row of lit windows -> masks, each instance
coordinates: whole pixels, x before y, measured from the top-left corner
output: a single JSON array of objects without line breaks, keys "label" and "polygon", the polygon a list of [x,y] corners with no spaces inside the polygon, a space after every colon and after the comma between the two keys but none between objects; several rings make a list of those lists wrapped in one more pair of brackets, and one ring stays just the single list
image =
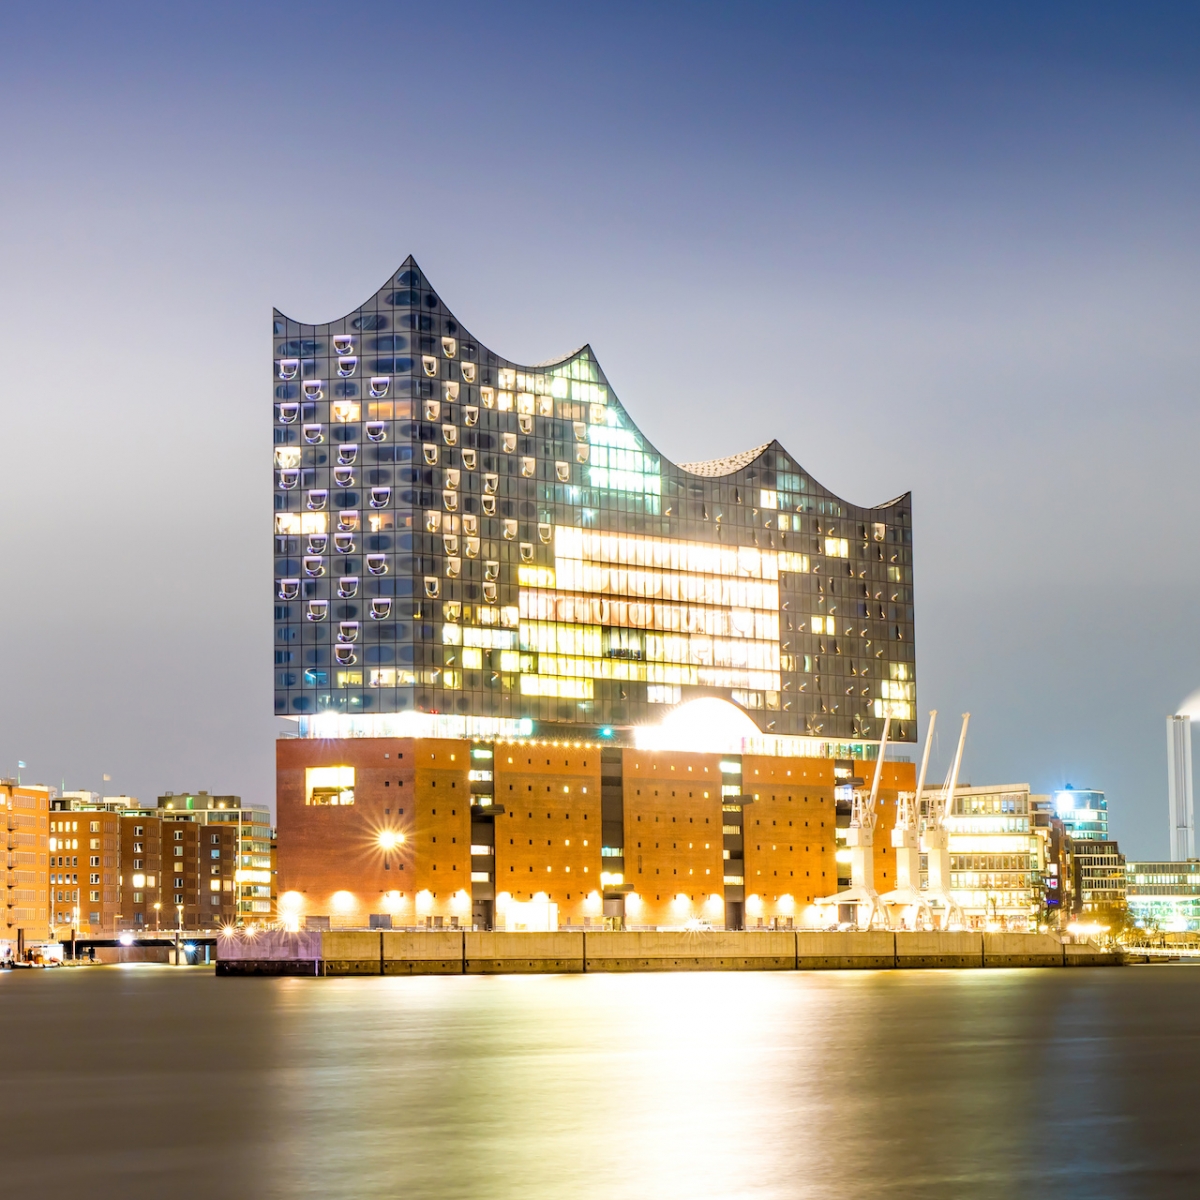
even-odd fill
[{"label": "row of lit windows", "polygon": [[779,641],[779,613],[727,608],[707,608],[697,605],[671,604],[660,601],[651,604],[628,600],[614,600],[544,591],[533,588],[522,588],[518,598],[522,620],[588,625],[617,625],[631,629],[646,629],[666,633],[686,633],[707,634],[712,637],[743,637],[763,641]]},{"label": "row of lit windows", "polygon": [[[748,546],[734,547],[659,537],[606,533],[559,525],[554,529],[554,548],[556,560],[576,560],[586,563],[655,568],[659,570],[750,579],[777,580],[779,570],[778,553]],[[787,569],[799,569],[794,560],[804,556],[790,556]]]},{"label": "row of lit windows", "polygon": [[607,630],[595,625],[575,625],[535,622],[524,622],[520,628],[520,649],[547,654],[581,655],[598,658],[626,659],[687,664],[699,666],[743,667],[777,672],[781,667],[778,642],[718,638],[702,635],[640,633],[619,629]]}]

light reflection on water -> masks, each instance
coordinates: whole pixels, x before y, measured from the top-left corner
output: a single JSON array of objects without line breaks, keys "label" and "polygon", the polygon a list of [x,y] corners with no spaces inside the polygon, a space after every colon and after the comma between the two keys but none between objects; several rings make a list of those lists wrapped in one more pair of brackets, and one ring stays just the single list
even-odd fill
[{"label": "light reflection on water", "polygon": [[1157,967],[1105,970],[677,974],[326,980],[218,980],[207,973],[164,969],[28,972],[0,977],[4,1096],[0,1117],[0,1193],[75,1196],[447,1198],[672,1197],[1002,1197],[1051,1193],[1069,1197],[1200,1196],[1200,1147],[1193,1131],[1200,1086],[1200,970]]}]

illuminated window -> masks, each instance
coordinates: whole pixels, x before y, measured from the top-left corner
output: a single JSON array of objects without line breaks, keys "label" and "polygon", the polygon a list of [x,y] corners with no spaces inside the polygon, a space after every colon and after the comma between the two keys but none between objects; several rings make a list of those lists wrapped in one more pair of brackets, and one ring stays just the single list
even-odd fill
[{"label": "illuminated window", "polygon": [[825,554],[830,557],[839,557],[846,558],[849,554],[849,546],[848,539],[835,537],[825,537],[824,542]]},{"label": "illuminated window", "polygon": [[305,772],[306,805],[317,806],[345,806],[354,804],[355,768],[348,766],[333,766],[331,767],[308,767]]}]

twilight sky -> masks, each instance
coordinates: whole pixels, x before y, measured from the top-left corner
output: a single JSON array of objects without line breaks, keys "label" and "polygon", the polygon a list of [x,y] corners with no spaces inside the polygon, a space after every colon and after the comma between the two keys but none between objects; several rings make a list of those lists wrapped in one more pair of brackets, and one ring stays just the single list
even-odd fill
[{"label": "twilight sky", "polygon": [[36,781],[142,796],[203,787],[273,801],[271,621],[271,305],[307,322],[334,319],[365,300],[410,251],[475,337],[518,361],[540,361],[590,341],[622,401],[655,444],[676,462],[733,452],[777,436],[817,479],[858,504],[913,490],[919,707],[942,712],[932,777],[944,775],[961,711],[973,712],[964,779],[1105,788],[1115,831],[1131,858],[1167,853],[1165,715],[1200,685],[1196,620],[1200,317],[1200,10],[1189,4],[404,5],[360,4],[49,5],[0,7],[0,562],[0,771]]}]

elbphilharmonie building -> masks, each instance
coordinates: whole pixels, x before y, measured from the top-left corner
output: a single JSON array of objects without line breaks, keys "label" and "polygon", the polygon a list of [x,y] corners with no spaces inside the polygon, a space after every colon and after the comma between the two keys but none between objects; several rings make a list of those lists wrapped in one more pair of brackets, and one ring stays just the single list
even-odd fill
[{"label": "elbphilharmonie building", "polygon": [[[467,736],[525,731],[621,734],[697,697],[718,697],[742,709],[764,735],[842,741],[878,738],[884,715],[891,715],[893,740],[916,739],[911,510],[908,494],[876,507],[854,506],[822,487],[778,441],[742,449],[733,410],[717,446],[731,452],[708,461],[675,464],[650,443],[621,404],[589,346],[536,366],[511,362],[465,330],[411,257],[377,294],[340,320],[311,325],[275,312],[272,367],[274,403],[275,712],[301,721],[302,730],[389,734],[407,729],[413,713],[444,718],[439,728]],[[769,390],[787,385],[767,352],[759,363],[743,360]]]}]

